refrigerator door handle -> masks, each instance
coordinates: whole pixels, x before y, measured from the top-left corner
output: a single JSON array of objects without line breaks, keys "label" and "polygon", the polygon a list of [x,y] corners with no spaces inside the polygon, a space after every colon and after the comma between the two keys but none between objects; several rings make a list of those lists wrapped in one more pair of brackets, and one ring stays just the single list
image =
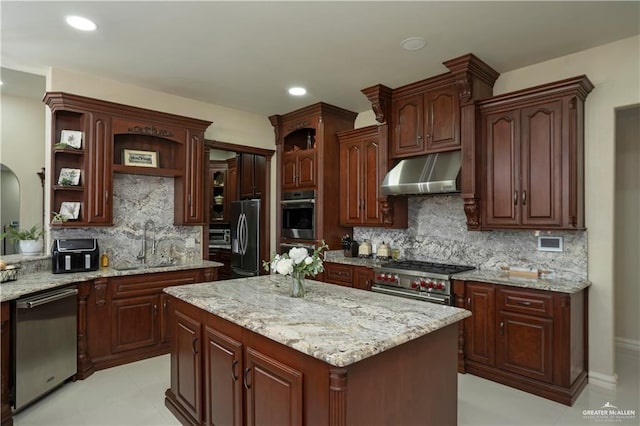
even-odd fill
[{"label": "refrigerator door handle", "polygon": [[242,213],[240,221],[241,221],[241,234],[240,238],[241,252],[244,256],[246,254],[247,246],[247,221],[246,214]]}]

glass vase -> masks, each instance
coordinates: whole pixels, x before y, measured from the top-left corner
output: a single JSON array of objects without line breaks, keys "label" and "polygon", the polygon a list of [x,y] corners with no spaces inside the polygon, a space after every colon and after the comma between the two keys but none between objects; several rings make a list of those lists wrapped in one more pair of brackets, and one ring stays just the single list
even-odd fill
[{"label": "glass vase", "polygon": [[301,298],[305,296],[305,272],[293,271],[291,275],[292,279],[292,282],[290,296],[292,297]]}]

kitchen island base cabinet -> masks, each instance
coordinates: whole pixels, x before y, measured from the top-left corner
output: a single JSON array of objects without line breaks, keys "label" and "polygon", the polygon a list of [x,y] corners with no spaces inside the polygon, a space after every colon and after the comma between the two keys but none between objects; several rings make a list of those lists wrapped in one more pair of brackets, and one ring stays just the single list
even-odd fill
[{"label": "kitchen island base cabinet", "polygon": [[452,425],[457,423],[457,374],[456,370],[457,324],[451,325],[350,365],[342,367],[336,367],[264,337],[178,299],[171,299],[173,332],[182,336],[173,338],[171,353],[171,388],[166,391],[165,405],[185,425],[331,425],[419,424],[424,425]]}]

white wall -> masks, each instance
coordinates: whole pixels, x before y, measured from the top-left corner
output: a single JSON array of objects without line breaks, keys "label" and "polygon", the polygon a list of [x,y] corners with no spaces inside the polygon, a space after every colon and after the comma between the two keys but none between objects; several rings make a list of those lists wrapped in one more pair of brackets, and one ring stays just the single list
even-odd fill
[{"label": "white wall", "polygon": [[636,107],[617,111],[616,116],[615,196],[615,267],[614,271],[615,313],[615,334],[617,343],[624,347],[640,349],[640,221],[638,214],[640,207],[640,105]]},{"label": "white wall", "polygon": [[3,94],[1,100],[0,162],[12,169],[19,181],[21,194],[20,201],[20,228],[29,228],[35,224],[42,225],[42,188],[40,180],[37,174],[45,164],[45,120],[46,108],[42,102],[34,99]]}]

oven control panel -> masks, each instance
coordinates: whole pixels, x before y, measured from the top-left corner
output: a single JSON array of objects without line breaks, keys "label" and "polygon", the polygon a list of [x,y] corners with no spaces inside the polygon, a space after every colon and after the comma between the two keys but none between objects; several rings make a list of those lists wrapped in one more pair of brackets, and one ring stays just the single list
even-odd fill
[{"label": "oven control panel", "polygon": [[450,294],[450,285],[448,280],[425,277],[418,277],[410,275],[405,275],[380,271],[375,275],[375,283],[380,284],[400,287],[413,290],[446,294]]}]

